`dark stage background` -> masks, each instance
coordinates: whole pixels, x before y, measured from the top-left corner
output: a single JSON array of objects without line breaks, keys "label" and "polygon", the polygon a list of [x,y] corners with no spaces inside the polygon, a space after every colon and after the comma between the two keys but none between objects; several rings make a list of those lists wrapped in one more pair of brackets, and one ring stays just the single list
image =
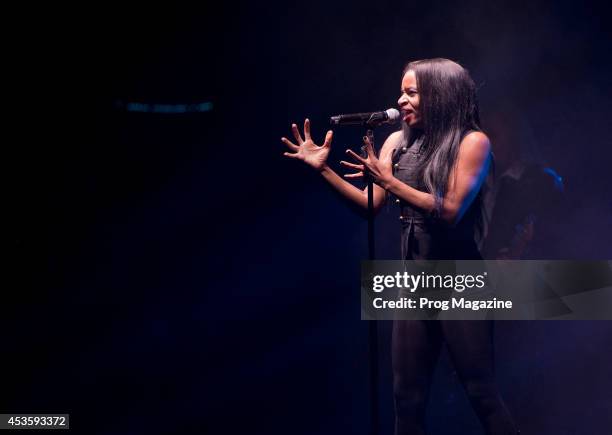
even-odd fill
[{"label": "dark stage background", "polygon": [[[610,32],[604,4],[574,2],[382,2],[317,0],[305,3],[232,3],[188,8],[175,5],[50,7],[20,13],[23,23],[12,36],[15,79],[4,83],[19,99],[13,110],[19,140],[7,142],[5,198],[10,221],[5,228],[8,285],[4,286],[1,322],[3,379],[0,396],[2,412],[70,412],[74,434],[366,434],[368,429],[367,323],[359,320],[359,261],[366,257],[365,222],[342,203],[312,171],[284,157],[280,136],[290,135],[290,124],[310,116],[317,141],[325,135],[329,115],[395,107],[402,73],[406,61],[440,56],[457,60],[469,69],[479,85],[485,132],[489,122],[494,149],[501,159],[520,155],[554,168],[564,179],[565,195],[551,247],[559,259],[612,259],[610,176],[611,147]],[[611,322],[501,322],[496,324],[497,375],[508,405],[525,434],[607,434],[612,426]],[[480,433],[479,426],[445,354],[437,370],[428,415],[432,435]],[[388,323],[381,323],[381,434],[391,434],[393,421]],[[378,252],[382,258],[396,258],[398,250],[397,210],[389,206],[378,219]],[[193,113],[142,113],[126,110],[128,104],[213,104],[213,111]],[[346,148],[360,143],[360,130],[335,130],[331,161],[336,167]],[[376,132],[379,146],[391,129]]]}]

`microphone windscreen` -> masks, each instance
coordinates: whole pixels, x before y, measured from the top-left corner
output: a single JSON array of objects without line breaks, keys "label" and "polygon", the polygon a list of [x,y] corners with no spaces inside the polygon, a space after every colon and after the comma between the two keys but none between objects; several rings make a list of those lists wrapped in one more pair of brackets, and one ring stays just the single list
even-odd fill
[{"label": "microphone windscreen", "polygon": [[385,111],[388,117],[388,123],[392,124],[396,122],[400,119],[400,113],[397,109],[393,108],[391,108]]}]

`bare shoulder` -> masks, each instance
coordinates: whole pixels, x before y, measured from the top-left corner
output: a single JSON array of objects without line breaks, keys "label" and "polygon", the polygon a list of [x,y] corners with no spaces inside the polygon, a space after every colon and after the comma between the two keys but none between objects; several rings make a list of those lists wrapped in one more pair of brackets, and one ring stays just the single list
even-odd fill
[{"label": "bare shoulder", "polygon": [[388,136],[383,145],[380,151],[380,157],[382,161],[382,159],[390,157],[393,150],[399,146],[403,137],[403,133],[401,130],[394,132]]},{"label": "bare shoulder", "polygon": [[384,145],[390,146],[398,145],[400,141],[401,141],[403,136],[403,132],[401,129],[390,134],[386,140]]},{"label": "bare shoulder", "polygon": [[463,148],[481,149],[490,150],[491,145],[488,136],[484,133],[480,131],[472,131],[464,137],[461,143],[460,147]]},{"label": "bare shoulder", "polygon": [[481,160],[485,159],[489,156],[491,149],[491,144],[489,139],[486,134],[480,131],[473,131],[466,135],[461,142],[459,152],[460,157],[466,158],[470,160]]}]

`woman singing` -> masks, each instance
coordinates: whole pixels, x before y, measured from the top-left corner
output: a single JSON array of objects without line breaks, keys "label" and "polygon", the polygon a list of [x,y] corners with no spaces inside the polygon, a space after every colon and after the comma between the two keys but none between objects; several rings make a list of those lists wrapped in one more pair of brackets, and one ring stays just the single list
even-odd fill
[{"label": "woman singing", "polygon": [[[374,180],[373,195],[375,211],[380,209],[389,193],[396,197],[401,211],[402,232],[401,239],[402,257],[407,260],[430,259],[466,260],[481,259],[475,240],[475,233],[481,222],[482,188],[492,159],[489,140],[480,128],[475,85],[467,70],[458,64],[446,59],[432,59],[410,62],[405,68],[401,84],[401,95],[398,101],[403,116],[402,129],[390,135],[384,143],[378,157],[368,139],[364,137],[367,157],[363,158],[350,150],[346,152],[355,162],[341,161],[342,165],[354,171],[344,178],[361,178],[366,170]],[[499,393],[494,379],[492,329],[492,321],[455,321],[395,320],[393,324],[392,345],[392,360],[394,380],[395,434],[424,434],[425,409],[432,376],[442,343],[446,343],[450,356],[471,403],[487,434],[516,435],[518,431]],[[311,137],[309,120],[305,119],[303,139],[295,124],[291,126],[296,143],[281,138],[293,153],[285,152],[286,157],[302,160],[316,170],[342,195],[363,208],[367,208],[367,189],[360,190],[334,172],[327,164],[333,133],[328,131],[322,146],[315,145]]]}]

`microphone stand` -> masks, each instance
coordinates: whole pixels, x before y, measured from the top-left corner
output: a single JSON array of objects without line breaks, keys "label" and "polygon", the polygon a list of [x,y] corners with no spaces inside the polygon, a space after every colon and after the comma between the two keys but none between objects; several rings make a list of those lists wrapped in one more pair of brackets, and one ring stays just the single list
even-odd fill
[{"label": "microphone stand", "polygon": [[[370,435],[377,435],[379,423],[379,400],[378,389],[379,378],[378,355],[378,334],[377,321],[373,320],[368,322],[368,347],[369,369],[370,405],[370,412],[371,416],[370,427]],[[375,232],[375,218],[373,196],[374,183],[373,179],[366,168],[364,168],[364,178],[367,184],[367,193],[368,249],[368,261],[375,261],[375,240],[374,236]],[[378,126],[387,121],[389,117],[381,117],[380,113],[371,113],[368,120],[362,121],[357,121],[352,119],[346,123],[361,125],[366,128],[366,136],[374,148],[374,142],[373,129]],[[340,125],[342,120],[342,115],[330,118],[331,125]],[[363,158],[367,158],[367,153],[364,145],[361,149]]]},{"label": "microphone stand", "polygon": [[[379,396],[378,392],[379,388],[378,347],[378,329],[377,321],[372,320],[368,322],[368,352],[369,364],[370,410],[371,417],[370,426],[370,435],[377,435],[379,423]],[[373,179],[368,170],[364,167],[364,177],[367,183],[367,206],[368,204],[367,214],[368,260],[371,261],[375,260],[375,216],[373,198],[373,192],[374,186]],[[366,135],[374,149],[374,141],[373,130],[378,124],[371,117],[366,124]],[[362,149],[362,157],[367,157],[365,146]]]}]

